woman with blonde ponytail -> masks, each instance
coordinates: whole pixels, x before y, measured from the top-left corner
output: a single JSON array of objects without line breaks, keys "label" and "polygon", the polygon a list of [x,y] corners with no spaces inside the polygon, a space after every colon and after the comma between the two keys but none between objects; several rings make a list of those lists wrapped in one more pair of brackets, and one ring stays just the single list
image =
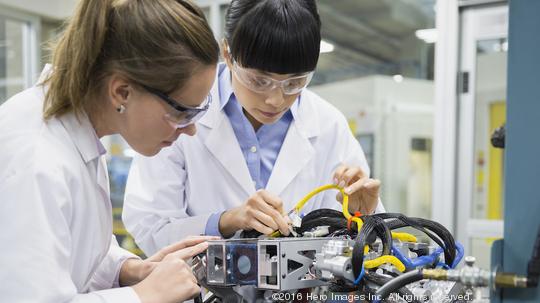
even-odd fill
[{"label": "woman with blonde ponytail", "polygon": [[3,230],[0,236],[0,302],[64,302],[180,302],[194,297],[200,290],[186,260],[206,249],[208,237],[191,237],[163,248],[146,260],[142,260],[119,247],[112,233],[112,218],[108,181],[104,158],[105,150],[99,140],[103,136],[120,134],[134,150],[146,156],[152,156],[184,134],[190,136],[196,132],[194,124],[207,110],[211,102],[209,92],[215,79],[219,48],[201,10],[188,0],[80,0],[77,10],[55,46],[52,65],[46,67],[36,85],[14,96],[0,107],[0,226]]}]

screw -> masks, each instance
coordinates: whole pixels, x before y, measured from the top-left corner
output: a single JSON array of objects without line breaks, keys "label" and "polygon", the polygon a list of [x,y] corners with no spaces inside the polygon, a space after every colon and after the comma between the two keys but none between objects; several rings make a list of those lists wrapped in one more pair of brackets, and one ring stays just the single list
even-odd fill
[{"label": "screw", "polygon": [[282,274],[282,278],[285,279],[286,278],[286,274]]},{"label": "screw", "polygon": [[476,260],[476,258],[472,256],[467,256],[466,255],[465,260],[466,265],[472,267],[474,264]]},{"label": "screw", "polygon": [[286,254],[284,252],[282,255],[282,258],[285,258],[286,256]]}]

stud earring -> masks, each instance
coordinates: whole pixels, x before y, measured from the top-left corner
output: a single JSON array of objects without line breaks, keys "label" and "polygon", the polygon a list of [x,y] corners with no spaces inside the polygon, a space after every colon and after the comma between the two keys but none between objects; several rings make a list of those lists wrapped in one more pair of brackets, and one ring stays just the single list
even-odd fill
[{"label": "stud earring", "polygon": [[121,106],[117,108],[117,112],[121,114],[122,114],[124,113],[126,109],[124,105],[119,105]]}]

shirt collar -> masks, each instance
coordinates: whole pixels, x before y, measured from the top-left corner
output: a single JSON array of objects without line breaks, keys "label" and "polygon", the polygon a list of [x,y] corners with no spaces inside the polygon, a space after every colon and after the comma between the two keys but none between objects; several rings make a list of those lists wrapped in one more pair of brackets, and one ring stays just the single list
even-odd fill
[{"label": "shirt collar", "polygon": [[106,150],[97,135],[88,117],[85,113],[80,114],[77,116],[73,111],[60,117],[59,119],[64,126],[71,139],[74,143],[85,163],[87,163],[105,154]]}]

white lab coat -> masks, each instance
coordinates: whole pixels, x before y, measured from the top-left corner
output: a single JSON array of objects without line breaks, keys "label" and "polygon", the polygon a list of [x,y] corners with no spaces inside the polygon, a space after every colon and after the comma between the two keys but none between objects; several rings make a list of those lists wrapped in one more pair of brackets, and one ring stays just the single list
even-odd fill
[{"label": "white lab coat", "polygon": [[78,120],[74,114],[67,114],[59,118],[54,118],[45,123],[42,119],[44,93],[42,87],[35,86],[16,95],[0,107],[0,246],[0,301],[9,303],[24,302],[54,303],[65,302],[141,302],[131,287],[118,288],[118,276],[121,264],[125,259],[137,257],[119,247],[112,233],[112,212],[107,174],[104,157],[100,155],[99,142],[92,126],[86,116]]},{"label": "white lab coat", "polygon": [[[239,206],[255,193],[256,189],[231,124],[224,111],[220,109],[217,79],[211,93],[214,101],[208,112],[197,124],[197,133],[194,137],[182,136],[170,147],[164,149],[154,157],[136,156],[132,164],[127,183],[123,214],[124,225],[134,237],[138,245],[148,254],[189,235],[204,234],[207,220],[211,214]],[[369,169],[363,151],[351,132],[344,116],[334,107],[306,89],[302,94],[296,119],[291,123],[267,185],[266,190],[280,197],[286,210],[292,209],[298,200],[319,186],[331,183],[334,171],[342,163],[361,166],[369,175]],[[305,205],[304,212],[320,208],[331,208],[340,209],[341,205],[336,202],[336,191],[326,191],[316,196]],[[384,212],[380,202],[375,212]]]}]

